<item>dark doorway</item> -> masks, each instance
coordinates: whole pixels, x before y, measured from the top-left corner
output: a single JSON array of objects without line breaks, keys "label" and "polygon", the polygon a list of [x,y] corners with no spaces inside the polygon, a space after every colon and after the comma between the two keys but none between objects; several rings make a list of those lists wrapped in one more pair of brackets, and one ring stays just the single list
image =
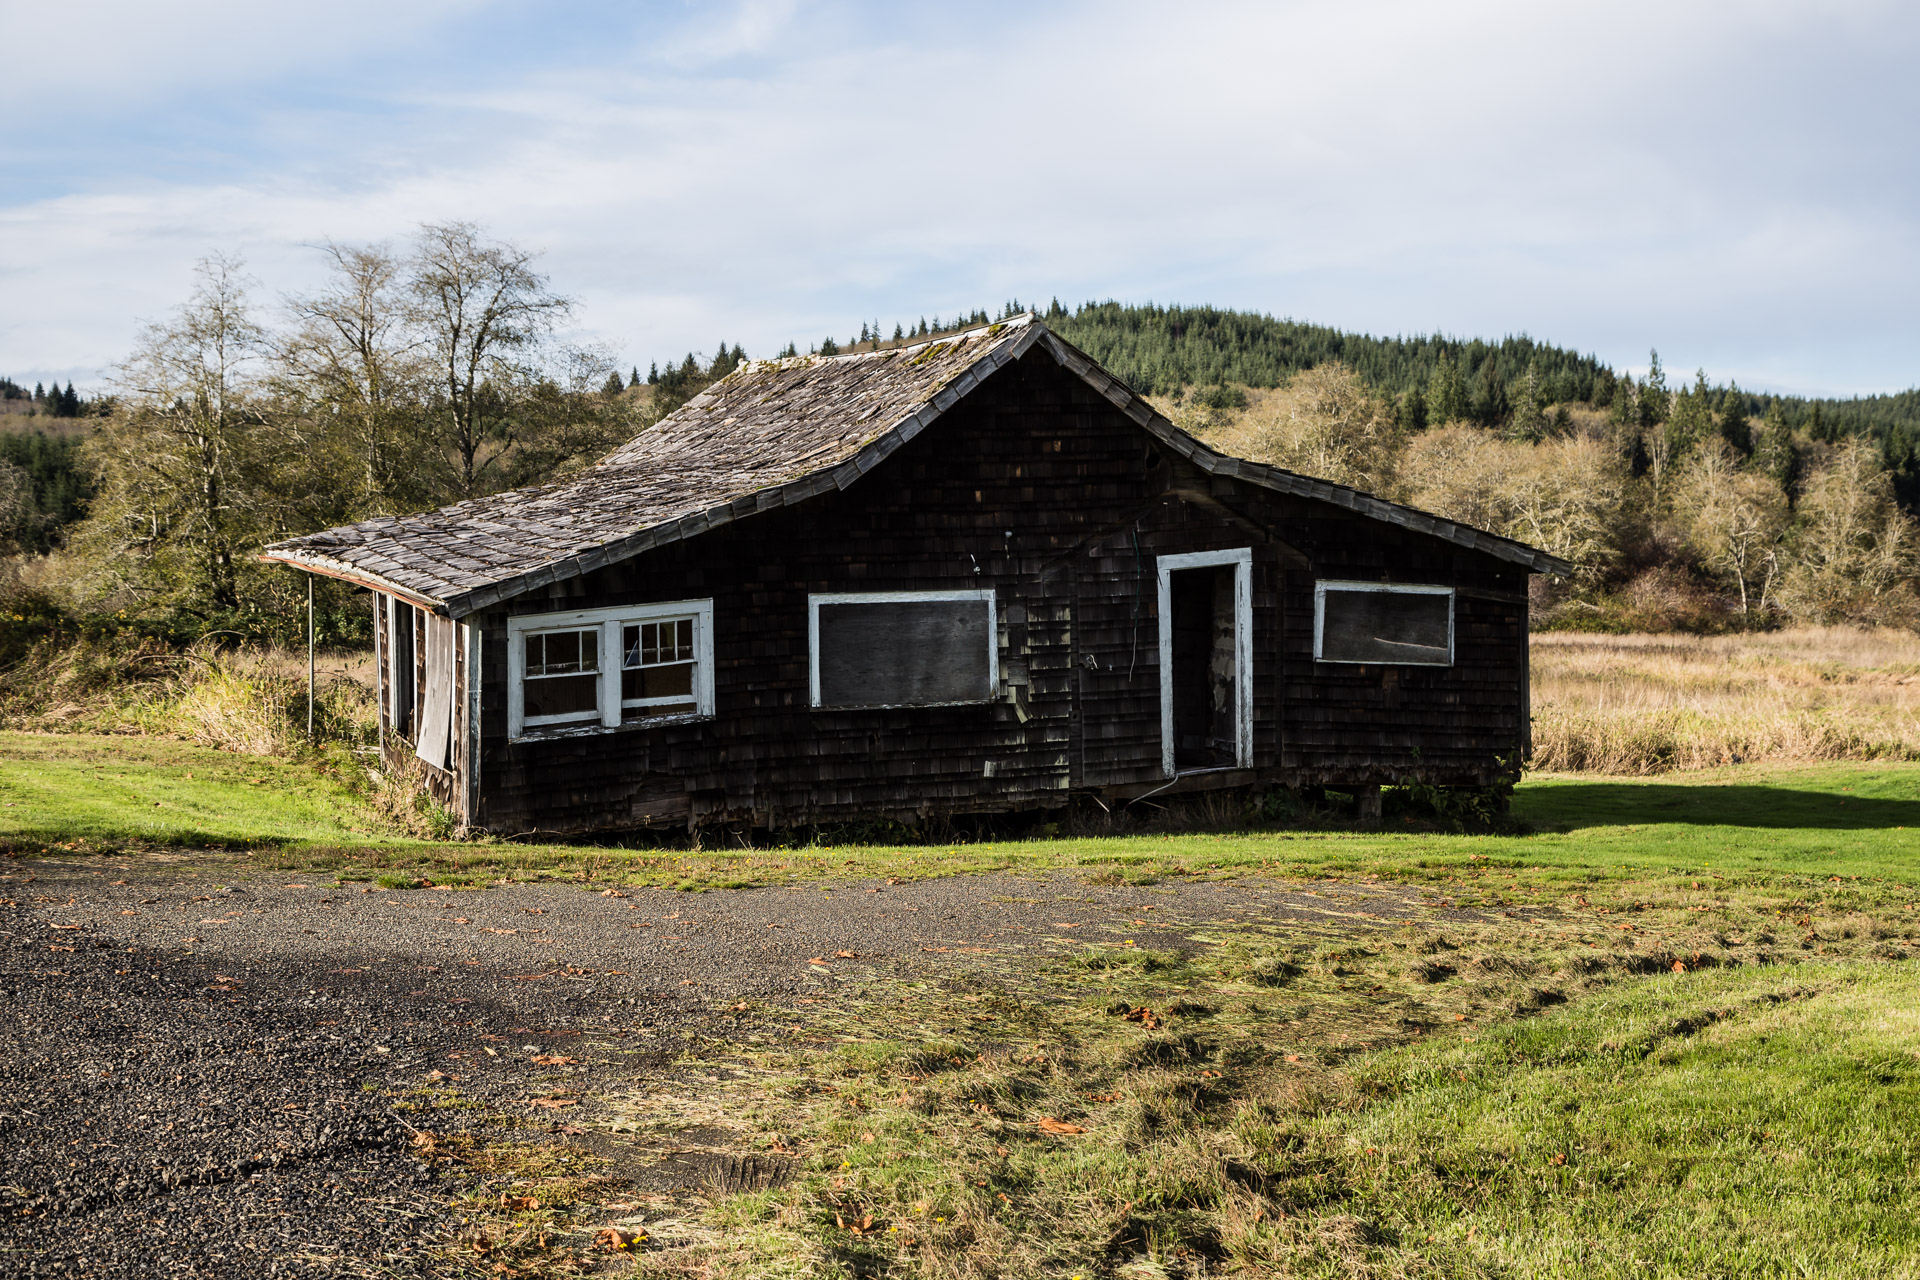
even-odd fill
[{"label": "dark doorway", "polygon": [[1236,678],[1235,567],[1229,564],[1174,571],[1168,577],[1171,641],[1170,687],[1175,769],[1180,770],[1231,767],[1238,763]]}]

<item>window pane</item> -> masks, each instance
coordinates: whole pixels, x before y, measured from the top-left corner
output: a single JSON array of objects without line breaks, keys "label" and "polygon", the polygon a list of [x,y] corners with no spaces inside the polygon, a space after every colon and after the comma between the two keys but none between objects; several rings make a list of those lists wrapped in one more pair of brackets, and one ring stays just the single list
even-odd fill
[{"label": "window pane", "polygon": [[693,690],[693,664],[689,663],[664,665],[627,670],[622,674],[622,699],[669,697],[691,697]]},{"label": "window pane", "polygon": [[1450,662],[1449,641],[1451,596],[1443,594],[1340,590],[1329,589],[1324,596],[1321,658],[1334,661],[1389,663],[1444,664]]},{"label": "window pane", "polygon": [[526,637],[526,671],[529,676],[566,674],[597,671],[597,630],[544,633]]},{"label": "window pane", "polygon": [[589,674],[556,677],[530,678],[524,682],[524,713],[529,718],[558,715],[598,712],[598,676]]},{"label": "window pane", "polygon": [[982,600],[955,601],[859,602],[823,604],[818,607],[820,698],[822,706],[919,705],[984,700],[991,697],[988,603]]},{"label": "window pane", "polygon": [[622,630],[623,665],[628,668],[693,661],[695,657],[693,641],[693,622],[690,618],[626,625]]}]

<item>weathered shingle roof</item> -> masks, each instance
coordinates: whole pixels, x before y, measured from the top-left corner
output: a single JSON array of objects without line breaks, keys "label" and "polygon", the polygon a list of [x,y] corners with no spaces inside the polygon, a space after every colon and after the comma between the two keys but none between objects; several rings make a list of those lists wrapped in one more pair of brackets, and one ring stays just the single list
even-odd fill
[{"label": "weathered shingle roof", "polygon": [[1155,436],[1205,469],[1356,510],[1546,572],[1568,572],[1570,566],[1535,549],[1337,486],[1215,453],[1174,427],[1129,389],[1029,315],[936,341],[876,352],[748,362],[582,474],[562,482],[501,493],[414,516],[378,518],[272,544],[263,558],[387,590],[457,618],[530,590],[751,515],[851,485],[985,379],[1038,344]]}]

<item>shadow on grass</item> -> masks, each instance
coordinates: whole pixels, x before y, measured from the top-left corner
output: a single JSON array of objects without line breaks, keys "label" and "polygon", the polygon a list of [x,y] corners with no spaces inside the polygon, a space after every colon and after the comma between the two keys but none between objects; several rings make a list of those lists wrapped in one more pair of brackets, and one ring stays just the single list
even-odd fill
[{"label": "shadow on grass", "polygon": [[[1781,829],[1874,830],[1908,827],[1920,829],[1920,800],[1825,792],[1764,785],[1676,783],[1648,780],[1558,782],[1517,792],[1514,813],[1542,827],[1564,829],[1642,824],[1671,824]],[[1920,771],[1916,771],[1914,787],[1920,791]]]}]

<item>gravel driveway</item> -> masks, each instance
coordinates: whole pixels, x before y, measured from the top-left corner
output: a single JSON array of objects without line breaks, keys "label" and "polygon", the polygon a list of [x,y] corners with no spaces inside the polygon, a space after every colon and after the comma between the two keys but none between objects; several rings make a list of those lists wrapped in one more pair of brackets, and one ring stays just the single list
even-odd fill
[{"label": "gravel driveway", "polygon": [[[725,1036],[727,1002],[799,1000],[862,965],[955,967],[977,952],[1055,951],[1097,941],[1186,948],[1210,925],[1365,928],[1431,912],[1401,887],[1299,886],[1263,879],[1094,887],[1075,877],[967,876],[899,883],[845,882],[689,894],[548,883],[398,892],[253,871],[243,860],[153,858],[8,860],[0,877],[0,976],[9,1046],[0,1071],[0,1274],[36,1276],[304,1276],[433,1274],[432,1244],[447,1237],[450,1185],[412,1156],[412,1133],[388,1095],[438,1069],[460,1071],[462,1091],[484,1103],[519,1103],[556,1073],[532,1060],[582,1032],[629,1046],[628,1062],[679,1050],[687,1030]],[[620,1065],[562,1067],[583,1094],[621,1083]]]}]

